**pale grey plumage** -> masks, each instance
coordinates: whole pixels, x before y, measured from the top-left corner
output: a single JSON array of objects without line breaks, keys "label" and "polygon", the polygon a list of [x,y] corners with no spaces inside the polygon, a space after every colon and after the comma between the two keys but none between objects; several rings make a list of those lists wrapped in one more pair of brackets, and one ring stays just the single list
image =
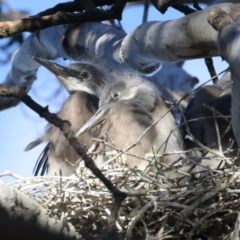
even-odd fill
[{"label": "pale grey plumage", "polygon": [[[102,88],[105,81],[105,76],[98,68],[89,64],[81,63],[71,64],[67,68],[39,58],[34,58],[40,63],[57,76],[70,94],[69,98],[66,101],[58,114],[59,117],[64,120],[68,120],[71,124],[72,130],[76,131],[83,126],[96,111],[98,107],[98,102],[99,100],[97,96],[98,92],[97,89]],[[34,170],[34,174],[37,175],[42,167],[41,176],[48,170],[48,175],[58,175],[61,168],[63,176],[71,175],[74,171],[74,164],[78,161],[79,157],[78,155],[60,130],[56,127],[48,123],[47,127],[46,134],[41,137],[27,146],[26,150],[29,150],[42,142],[47,141],[48,143],[43,152],[40,156],[37,162]],[[78,137],[78,141],[87,148],[91,147],[92,143],[93,143],[92,138],[97,136],[96,129],[93,130],[83,135]]]},{"label": "pale grey plumage", "polygon": [[[107,137],[106,141],[111,144],[113,142],[114,146],[119,149],[124,150],[136,142],[146,129],[152,125],[148,132],[143,137],[140,145],[138,144],[127,152],[132,155],[126,156],[126,161],[120,164],[125,164],[131,168],[137,167],[139,169],[143,170],[147,167],[148,163],[146,160],[142,160],[134,156],[139,156],[144,159],[148,153],[152,153],[153,148],[156,154],[167,152],[181,151],[183,148],[182,140],[178,128],[177,130],[175,120],[161,97],[155,86],[150,83],[139,76],[128,75],[124,75],[117,78],[111,83],[105,86],[100,95],[99,109],[91,119],[79,130],[78,135],[80,135],[88,131],[93,126],[104,120],[104,122],[99,138],[103,137],[107,132]],[[158,158],[158,162],[170,164],[174,163],[180,156],[175,154],[165,157]],[[112,151],[111,147],[106,147],[106,151]],[[155,121],[162,117],[162,119],[154,125]],[[99,163],[97,159],[97,164],[100,165],[104,162]],[[103,161],[101,157],[99,161]],[[151,166],[156,170],[155,166]],[[174,130],[171,135],[168,135]]]}]

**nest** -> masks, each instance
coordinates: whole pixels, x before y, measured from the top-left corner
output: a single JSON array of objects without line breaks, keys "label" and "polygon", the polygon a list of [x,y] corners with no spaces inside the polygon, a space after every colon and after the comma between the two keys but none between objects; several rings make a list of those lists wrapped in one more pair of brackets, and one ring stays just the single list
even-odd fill
[{"label": "nest", "polygon": [[[189,173],[191,180],[189,183],[180,184],[180,179],[173,179],[169,180],[159,174],[120,166],[113,163],[108,164],[102,172],[117,188],[128,193],[128,197],[122,202],[117,221],[116,226],[119,232],[122,233],[123,239],[136,239],[234,239],[238,236],[240,217],[239,211],[240,205],[239,197],[240,191],[240,168],[235,166],[234,159],[228,159],[227,163],[234,162],[231,164],[226,164],[226,158],[220,159],[217,157],[207,161],[223,161],[225,166],[212,170],[207,167],[201,167],[201,171],[198,175]],[[25,179],[21,179],[15,182],[8,184],[17,188],[31,197],[48,210],[49,215],[58,219],[64,218],[67,222],[71,223],[83,237],[83,239],[100,239],[101,232],[107,225],[113,201],[113,196],[99,179],[84,171],[84,167],[79,167],[75,174],[69,177],[36,177]]]}]

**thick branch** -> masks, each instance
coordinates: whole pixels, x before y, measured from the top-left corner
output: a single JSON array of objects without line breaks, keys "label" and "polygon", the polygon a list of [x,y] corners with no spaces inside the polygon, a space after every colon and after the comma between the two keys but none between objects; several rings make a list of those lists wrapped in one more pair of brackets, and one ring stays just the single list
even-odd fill
[{"label": "thick branch", "polygon": [[14,188],[9,187],[0,181],[0,231],[1,239],[16,240],[16,239],[33,240],[54,240],[81,239],[81,238],[72,226],[68,224],[63,220],[58,220],[54,218],[50,218],[47,213],[47,210],[42,207],[34,200],[28,197],[28,196]]},{"label": "thick branch", "polygon": [[78,13],[58,12],[52,15],[46,16],[36,16],[15,21],[4,22],[0,22],[0,38],[8,37],[25,31],[32,32],[50,27],[63,24],[76,23],[80,23],[98,21],[102,21],[106,20],[115,19],[122,20],[122,12],[125,6],[126,1],[121,1],[120,3],[115,5],[108,10],[103,10],[97,9],[93,11],[87,11],[83,13]]}]

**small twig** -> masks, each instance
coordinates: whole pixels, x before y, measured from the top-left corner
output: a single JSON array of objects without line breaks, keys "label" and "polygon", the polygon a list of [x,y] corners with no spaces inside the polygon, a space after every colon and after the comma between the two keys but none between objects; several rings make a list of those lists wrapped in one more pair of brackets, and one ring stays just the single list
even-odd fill
[{"label": "small twig", "polygon": [[213,113],[214,117],[214,122],[217,135],[217,139],[219,148],[219,150],[222,154],[223,151],[222,150],[221,138],[219,128],[217,121],[215,117],[215,115],[217,114]]},{"label": "small twig", "polygon": [[212,107],[211,107],[207,104],[203,103],[203,105],[202,106],[211,111],[214,115],[213,117],[216,118],[216,116],[220,116],[221,118],[222,119],[228,123],[230,123],[230,120],[228,119],[229,118],[223,115]]},{"label": "small twig", "polygon": [[4,172],[0,174],[0,177],[9,176],[13,177],[19,180],[24,180],[24,178],[20,176],[9,171],[5,170]]},{"label": "small twig", "polygon": [[148,22],[147,21],[148,17],[148,13],[150,4],[150,0],[145,0],[144,5],[144,9],[142,23]]},{"label": "small twig", "polygon": [[238,214],[235,225],[234,230],[231,234],[230,236],[232,240],[238,240],[240,239],[239,235],[240,237],[239,233],[240,235],[240,212],[238,212]]},{"label": "small twig", "polygon": [[193,13],[197,12],[196,11],[188,6],[180,3],[176,3],[171,6],[171,7],[181,12],[186,15]]}]

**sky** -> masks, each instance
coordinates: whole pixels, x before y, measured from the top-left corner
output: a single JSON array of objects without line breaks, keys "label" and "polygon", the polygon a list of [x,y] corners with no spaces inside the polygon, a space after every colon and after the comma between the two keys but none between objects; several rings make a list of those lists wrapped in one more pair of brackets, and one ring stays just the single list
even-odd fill
[{"label": "sky", "polygon": [[[23,104],[20,104],[13,108],[6,110],[0,112],[1,125],[0,126],[0,154],[0,173],[6,170],[24,177],[28,177],[32,176],[32,172],[37,159],[44,147],[43,144],[28,152],[25,152],[24,149],[30,142],[41,136],[44,132],[46,121],[42,119],[35,113]],[[67,97],[67,93],[59,84],[55,77],[41,66],[38,72],[37,79],[30,90],[29,95],[36,101],[43,106],[49,105],[50,111],[57,112],[60,108],[62,104]],[[30,15],[34,15],[46,9],[54,6],[58,3],[67,1],[55,0],[41,1],[23,0],[19,1],[13,0],[7,0],[8,3],[13,10],[24,10],[28,11]],[[134,30],[142,21],[143,6],[130,6],[124,11],[122,23],[124,30],[128,33]],[[187,61],[184,65],[184,69],[193,76],[198,77],[201,82],[208,80],[210,77],[203,59]],[[182,14],[172,9],[168,10],[165,15],[160,14],[154,7],[150,7],[148,21],[164,21],[179,18],[183,16]],[[227,68],[227,64],[219,57],[215,57],[214,62],[216,72],[220,72]],[[11,63],[0,65],[1,76],[0,83],[3,82],[11,66]],[[14,179],[7,177],[1,179],[6,182],[13,181]],[[2,39],[0,45],[6,40]],[[4,54],[0,51],[0,57]],[[66,63],[60,61],[59,63]]]}]

